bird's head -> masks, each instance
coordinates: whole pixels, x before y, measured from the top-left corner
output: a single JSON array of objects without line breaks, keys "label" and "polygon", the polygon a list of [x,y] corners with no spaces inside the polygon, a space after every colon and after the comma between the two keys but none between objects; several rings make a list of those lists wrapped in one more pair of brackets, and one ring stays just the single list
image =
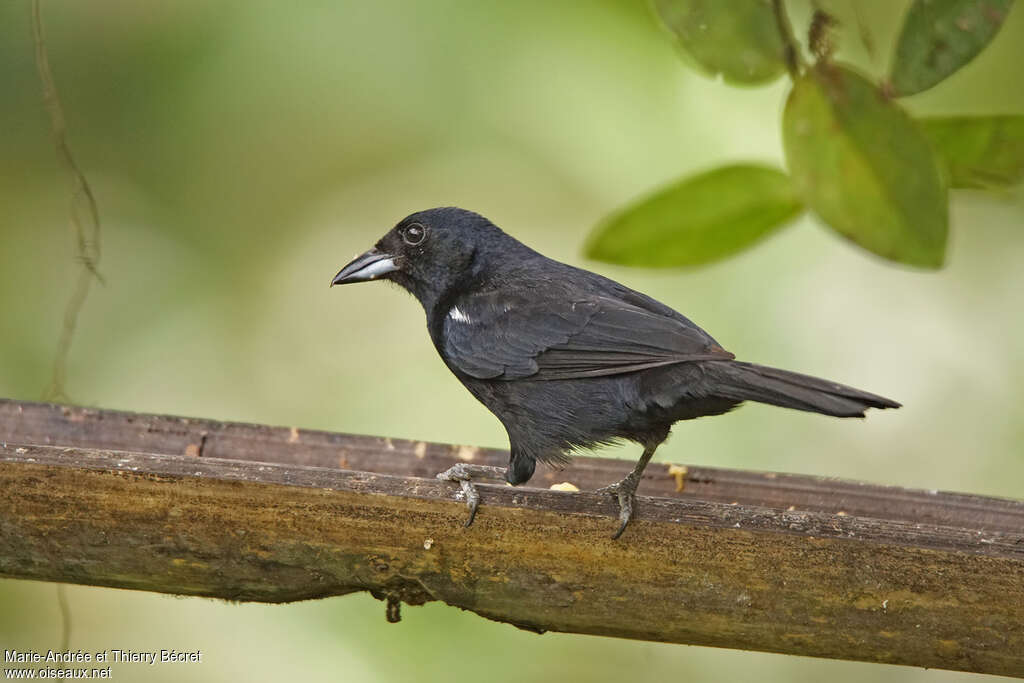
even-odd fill
[{"label": "bird's head", "polygon": [[509,238],[486,218],[473,212],[453,207],[426,210],[409,215],[382,237],[373,248],[355,258],[338,272],[331,281],[330,286],[381,279],[393,281],[411,292],[426,306],[436,301],[445,293],[474,276],[482,261],[476,257]]}]

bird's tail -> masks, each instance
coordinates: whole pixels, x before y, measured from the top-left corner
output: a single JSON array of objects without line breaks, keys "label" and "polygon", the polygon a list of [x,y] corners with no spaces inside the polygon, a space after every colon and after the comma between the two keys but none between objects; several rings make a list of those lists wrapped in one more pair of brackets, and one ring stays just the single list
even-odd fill
[{"label": "bird's tail", "polygon": [[715,375],[717,387],[715,393],[725,398],[740,401],[750,400],[783,407],[841,417],[863,417],[866,408],[899,408],[900,404],[890,399],[827,380],[789,371],[738,361],[712,361],[704,366]]}]

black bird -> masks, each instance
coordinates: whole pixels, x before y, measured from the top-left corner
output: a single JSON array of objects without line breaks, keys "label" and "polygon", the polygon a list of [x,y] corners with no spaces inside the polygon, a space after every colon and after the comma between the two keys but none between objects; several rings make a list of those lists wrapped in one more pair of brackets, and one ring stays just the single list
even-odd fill
[{"label": "black bird", "polygon": [[824,379],[739,361],[692,321],[660,302],[602,276],[549,259],[512,238],[480,214],[450,206],[415,213],[402,220],[371,249],[348,264],[332,279],[331,285],[379,279],[391,280],[412,293],[424,307],[429,335],[445,364],[474,396],[498,417],[508,432],[511,453],[508,469],[461,463],[438,475],[440,479],[460,482],[470,508],[469,527],[480,501],[471,479],[503,477],[514,486],[529,481],[538,461],[558,466],[566,463],[571,452],[624,438],[645,447],[634,471],[617,483],[599,490],[618,495],[621,524],[613,538],[621,536],[632,515],[636,489],[645,467],[676,421],[721,414],[748,400],[840,417],[863,417],[866,408],[898,408],[900,403]]}]

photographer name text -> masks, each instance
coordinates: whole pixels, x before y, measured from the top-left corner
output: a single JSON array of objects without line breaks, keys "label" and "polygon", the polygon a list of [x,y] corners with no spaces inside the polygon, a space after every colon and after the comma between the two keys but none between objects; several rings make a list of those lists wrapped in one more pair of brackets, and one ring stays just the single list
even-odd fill
[{"label": "photographer name text", "polygon": [[8,650],[4,649],[4,663],[35,664],[60,663],[64,664],[77,663],[99,663],[103,664],[134,663],[153,665],[165,663],[202,663],[202,653],[199,649],[194,651],[170,649],[163,649],[151,651],[123,649],[111,649],[95,651],[87,651],[82,649],[61,651],[55,650],[40,651],[34,650]]}]

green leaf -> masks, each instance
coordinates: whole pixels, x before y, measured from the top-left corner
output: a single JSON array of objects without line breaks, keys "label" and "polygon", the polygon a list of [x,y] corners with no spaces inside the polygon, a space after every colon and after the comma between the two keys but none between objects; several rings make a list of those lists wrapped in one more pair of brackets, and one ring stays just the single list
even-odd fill
[{"label": "green leaf", "polygon": [[997,33],[1014,0],[914,0],[906,17],[897,44],[890,79],[894,92],[899,96],[911,95],[926,90],[949,76],[976,57]]},{"label": "green leaf", "polygon": [[873,84],[848,68],[820,63],[795,82],[783,112],[783,141],[788,164],[799,195],[831,227],[863,247],[885,258],[919,266],[937,268],[943,263],[948,227],[948,194],[940,168],[927,138],[899,106],[885,98]]},{"label": "green leaf", "polygon": [[698,265],[721,259],[749,247],[799,214],[803,207],[796,196],[789,177],[777,169],[756,165],[745,164],[727,166],[684,179],[628,207],[604,221],[591,235],[586,250],[587,257],[607,262],[635,266],[665,267]]},{"label": "green leaf", "polygon": [[737,84],[763,84],[773,81],[786,70],[784,45],[780,36],[770,0],[654,0],[654,8],[664,24],[676,37],[682,48],[711,75],[721,74],[725,81]]},{"label": "green leaf", "polygon": [[918,119],[918,123],[932,144],[948,172],[951,187],[958,188],[991,189],[1010,187],[1024,180],[1024,116],[1011,116],[951,117]]}]

